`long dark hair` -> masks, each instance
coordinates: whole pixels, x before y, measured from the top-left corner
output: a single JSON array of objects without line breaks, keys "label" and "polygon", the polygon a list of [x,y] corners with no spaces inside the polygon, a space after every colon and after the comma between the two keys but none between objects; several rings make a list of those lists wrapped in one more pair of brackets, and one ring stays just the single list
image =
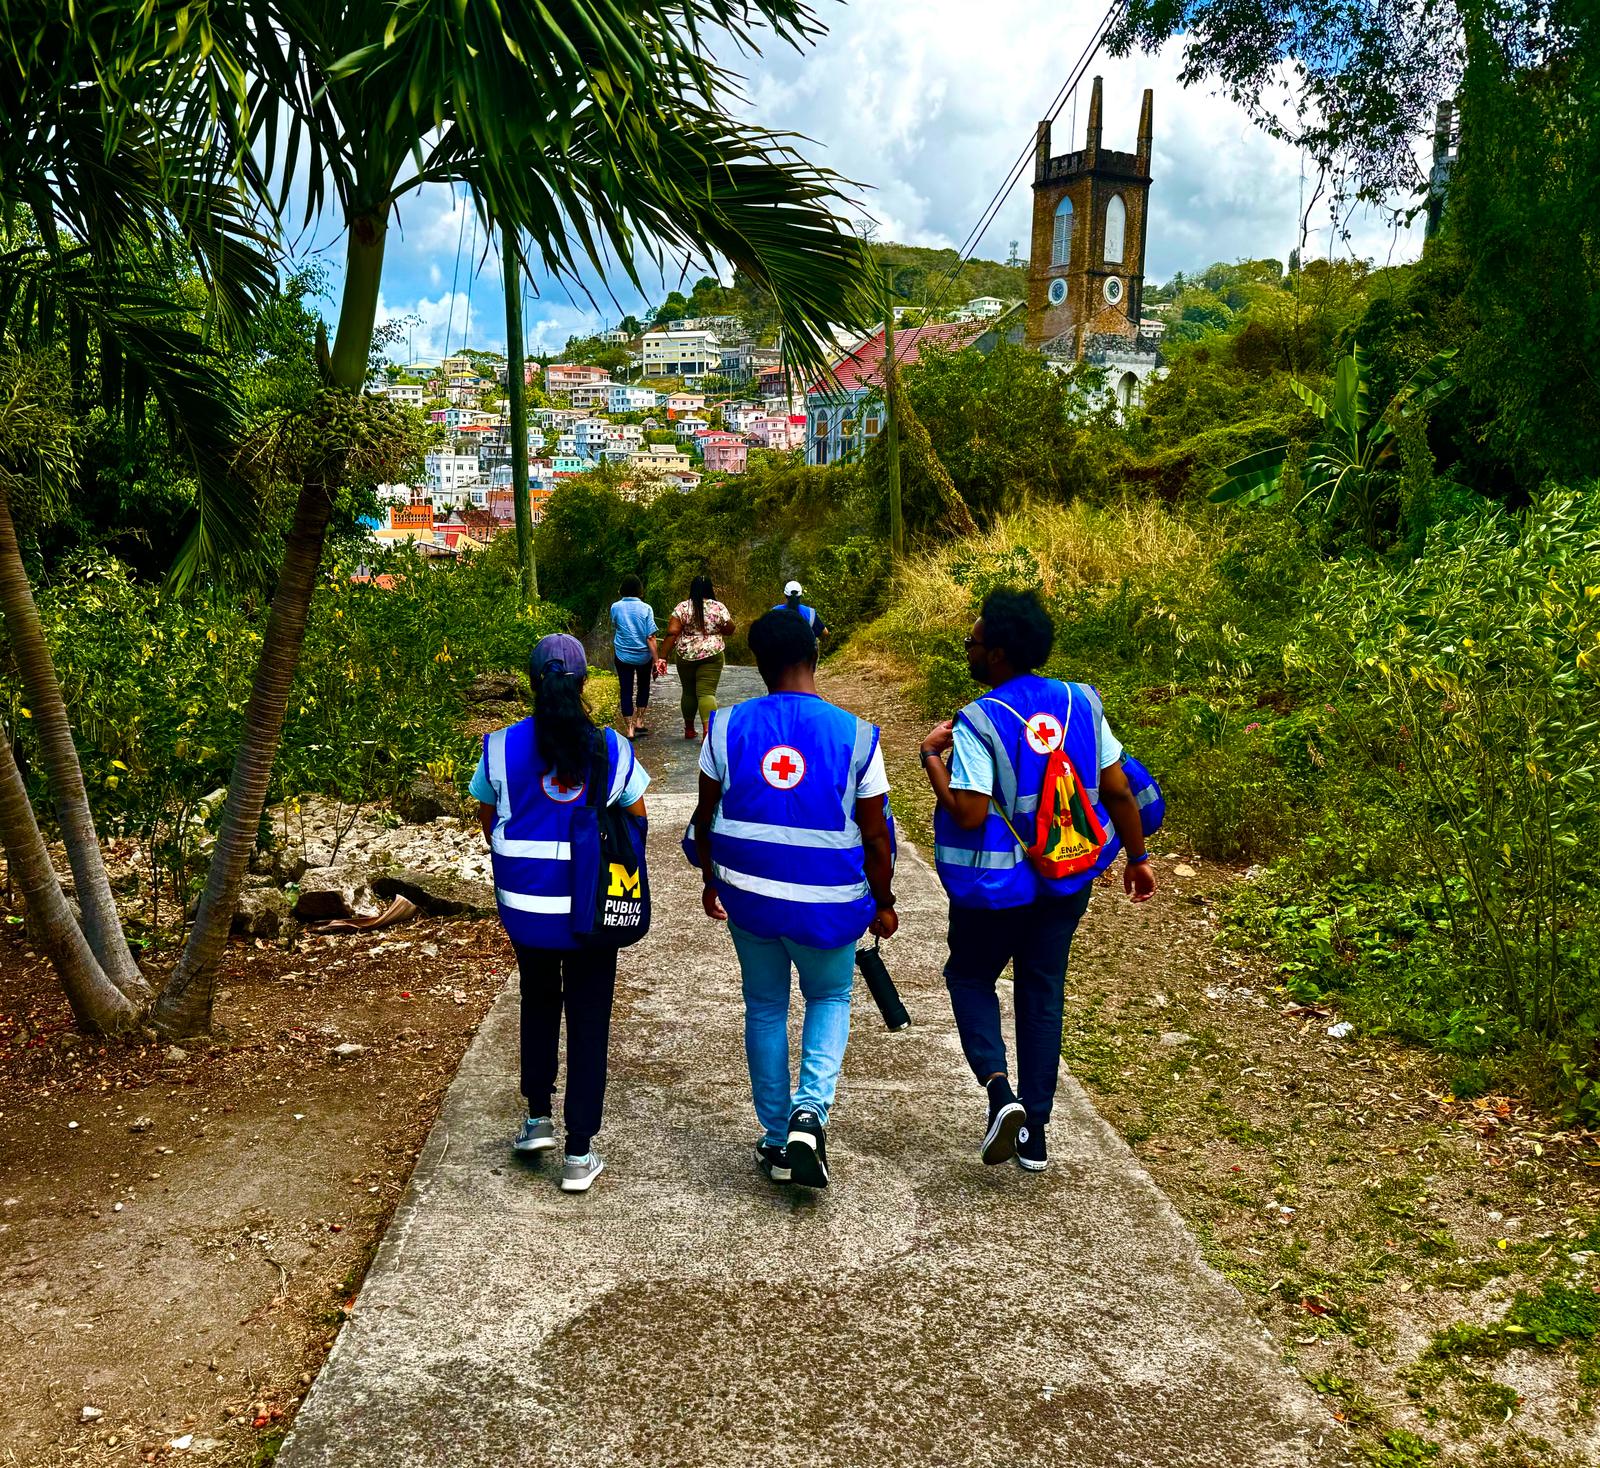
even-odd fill
[{"label": "long dark hair", "polygon": [[583,702],[584,676],[576,676],[550,669],[533,683],[535,733],[538,751],[544,764],[555,771],[561,783],[569,787],[575,786],[588,777],[596,727]]},{"label": "long dark hair", "polygon": [[714,597],[714,589],[710,577],[703,574],[697,576],[691,581],[689,590],[693,608],[692,624],[696,630],[702,632],[706,631],[704,608],[705,601]]},{"label": "long dark hair", "polygon": [[786,605],[789,610],[798,612],[801,604],[801,592],[795,592],[793,593],[786,593]]}]

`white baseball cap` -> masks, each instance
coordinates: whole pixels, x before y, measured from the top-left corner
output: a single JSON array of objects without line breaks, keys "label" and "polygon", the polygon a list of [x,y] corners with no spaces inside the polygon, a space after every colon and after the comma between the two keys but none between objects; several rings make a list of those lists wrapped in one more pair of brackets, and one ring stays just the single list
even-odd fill
[{"label": "white baseball cap", "polygon": [[784,595],[786,596],[803,594],[803,589],[800,583],[796,580],[791,580],[784,586]]}]

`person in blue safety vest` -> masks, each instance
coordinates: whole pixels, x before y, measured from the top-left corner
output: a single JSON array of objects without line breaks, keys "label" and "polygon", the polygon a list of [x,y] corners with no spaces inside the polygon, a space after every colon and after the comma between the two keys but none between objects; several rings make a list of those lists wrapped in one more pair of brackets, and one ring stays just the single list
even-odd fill
[{"label": "person in blue safety vest", "polygon": [[[1123,748],[1108,728],[1095,690],[1037,675],[1054,642],[1054,624],[1034,591],[995,590],[987,597],[965,645],[969,671],[988,691],[931,731],[918,752],[935,794],[935,855],[938,874],[950,900],[949,953],[945,976],[965,1057],[988,1096],[988,1122],[981,1150],[984,1163],[997,1164],[1014,1157],[1025,1170],[1042,1171],[1047,1165],[1046,1130],[1056,1092],[1062,1032],[1065,976],[1072,939],[1089,902],[1095,877],[1109,859],[1069,877],[1047,877],[1032,865],[1017,834],[1037,819],[1045,772],[1054,750],[1066,751],[1102,830],[1113,825],[1126,855],[1123,886],[1135,902],[1146,901],[1156,891],[1137,803],[1119,762]],[[995,984],[1008,961],[1013,965],[1018,1095],[1010,1085]]]},{"label": "person in blue safety vest", "polygon": [[775,606],[772,610],[787,610],[795,613],[804,619],[811,628],[819,643],[825,641],[829,634],[829,630],[818,612],[801,601],[804,594],[801,582],[791,579],[784,587],[785,600]]},{"label": "person in blue safety vest", "polygon": [[573,931],[572,827],[574,814],[584,802],[599,738],[605,737],[608,786],[605,800],[643,818],[649,777],[628,743],[612,730],[597,730],[582,701],[588,663],[581,642],[568,634],[543,637],[530,656],[533,716],[485,735],[483,754],[469,788],[479,802],[481,826],[490,845],[499,915],[515,951],[521,980],[520,1065],[526,1115],[512,1145],[519,1153],[538,1153],[556,1148],[552,1114],[563,1007],[567,1026],[567,1077],[564,1108],[565,1150],[560,1187],[569,1192],[587,1192],[605,1166],[592,1144],[602,1122],[617,955],[615,947],[580,947]]},{"label": "person in blue safety vest", "polygon": [[[777,608],[754,623],[748,641],[769,694],[717,712],[701,751],[699,804],[694,819],[695,851],[703,872],[703,910],[714,919],[727,921],[741,968],[746,1013],[745,1038],[753,1101],[763,1133],[755,1148],[756,1163],[772,1180],[819,1188],[829,1185],[826,1130],[847,1043],[856,941],[868,931],[887,939],[897,930],[886,797],[889,789],[876,727],[825,701],[815,690],[817,643],[806,621]],[[797,970],[805,1006],[798,1082],[792,1092],[788,1032],[792,967]]]}]

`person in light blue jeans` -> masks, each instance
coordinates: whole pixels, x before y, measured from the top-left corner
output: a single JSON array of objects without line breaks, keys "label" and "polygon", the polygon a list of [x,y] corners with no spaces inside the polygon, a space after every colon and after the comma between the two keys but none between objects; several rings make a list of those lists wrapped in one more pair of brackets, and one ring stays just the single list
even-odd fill
[{"label": "person in light blue jeans", "polygon": [[[854,972],[854,945],[824,949],[808,947],[787,938],[762,938],[730,924],[730,935],[740,963],[745,1007],[745,1041],[754,1107],[763,1135],[768,1175],[787,1172],[787,1139],[791,1114],[812,1111],[825,1127],[833,1104],[848,1039]],[[791,995],[791,963],[796,972],[805,1006],[801,1037],[801,1066],[792,1094],[788,1024]]]},{"label": "person in light blue jeans", "polygon": [[619,600],[612,604],[610,614],[614,636],[614,660],[619,683],[620,714],[626,736],[631,739],[649,735],[649,730],[645,722],[653,677],[658,671],[657,623],[652,607],[641,599],[642,584],[639,577],[629,574],[621,583]]}]

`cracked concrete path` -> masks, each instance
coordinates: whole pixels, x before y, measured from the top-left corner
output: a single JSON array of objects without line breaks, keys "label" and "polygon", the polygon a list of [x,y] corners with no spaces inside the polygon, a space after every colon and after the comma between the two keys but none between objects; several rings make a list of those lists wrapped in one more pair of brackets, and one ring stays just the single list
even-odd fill
[{"label": "cracked concrete path", "polygon": [[[692,807],[694,747],[670,736],[676,714],[664,695],[656,733],[639,752],[663,777],[650,795],[655,929],[621,958],[603,1153],[608,1169],[588,1196],[559,1193],[556,1165],[520,1165],[507,1146],[517,1120],[515,986],[502,993],[468,1052],[357,1302],[277,1461],[283,1468],[475,1465],[827,1465],[1100,1468],[1115,1465],[1335,1465],[1344,1458],[1325,1409],[1286,1367],[1233,1288],[1208,1268],[1174,1209],[1066,1074],[1051,1129],[1052,1169],[1040,1178],[978,1161],[984,1098],[964,1067],[941,981],[945,904],[932,870],[905,848],[897,878],[903,929],[884,951],[915,1022],[909,1032],[887,1034],[862,986],[828,1145],[836,1185],[821,1194],[771,1186],[754,1170],[737,967],[727,934],[699,914],[697,879],[675,847]],[[759,691],[750,670],[729,669],[724,702]]]}]

